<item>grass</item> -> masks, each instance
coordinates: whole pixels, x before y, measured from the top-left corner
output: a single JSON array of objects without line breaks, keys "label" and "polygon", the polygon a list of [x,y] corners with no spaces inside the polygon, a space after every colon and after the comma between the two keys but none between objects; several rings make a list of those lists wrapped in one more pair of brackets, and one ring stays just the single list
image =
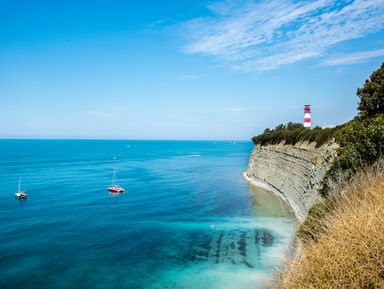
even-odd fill
[{"label": "grass", "polygon": [[329,197],[323,203],[313,210],[307,222],[301,227],[301,237],[305,242],[305,249],[299,259],[289,261],[277,279],[276,288],[292,289],[317,288],[384,288],[384,169],[381,167],[358,172],[347,184],[339,184],[331,189]]}]

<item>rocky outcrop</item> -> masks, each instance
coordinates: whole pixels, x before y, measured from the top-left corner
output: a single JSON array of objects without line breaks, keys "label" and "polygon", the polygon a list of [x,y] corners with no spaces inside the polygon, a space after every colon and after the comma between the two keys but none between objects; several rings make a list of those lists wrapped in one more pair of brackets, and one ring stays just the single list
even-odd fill
[{"label": "rocky outcrop", "polygon": [[321,197],[318,191],[320,187],[320,183],[335,157],[338,146],[334,141],[317,148],[315,147],[315,143],[302,142],[294,145],[285,145],[281,143],[277,145],[267,145],[265,146],[255,145],[250,158],[247,172],[243,174],[249,182],[261,187],[266,188],[282,198],[289,204],[296,216],[299,222],[303,222],[308,212],[309,208],[319,201]]}]

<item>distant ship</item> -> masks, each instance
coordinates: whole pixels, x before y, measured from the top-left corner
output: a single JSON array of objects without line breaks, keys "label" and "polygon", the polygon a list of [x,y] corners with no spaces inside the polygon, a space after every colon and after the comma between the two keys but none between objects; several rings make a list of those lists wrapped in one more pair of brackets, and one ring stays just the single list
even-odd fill
[{"label": "distant ship", "polygon": [[[112,193],[122,193],[126,190],[120,186],[116,184],[116,167],[114,167],[114,171],[112,181],[111,187],[108,188],[108,191]],[[113,159],[116,160],[116,158]]]},{"label": "distant ship", "polygon": [[21,188],[21,177],[19,177],[19,182],[18,191],[19,192],[15,193],[16,198],[21,199],[19,200],[27,199],[27,195],[26,192],[22,191]]}]

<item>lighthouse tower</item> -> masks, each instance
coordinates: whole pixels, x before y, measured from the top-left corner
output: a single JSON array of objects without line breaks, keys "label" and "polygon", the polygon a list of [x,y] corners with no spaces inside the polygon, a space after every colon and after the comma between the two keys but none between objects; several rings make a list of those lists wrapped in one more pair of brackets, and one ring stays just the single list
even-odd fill
[{"label": "lighthouse tower", "polygon": [[310,105],[305,105],[304,108],[304,127],[306,128],[311,129],[311,112]]}]

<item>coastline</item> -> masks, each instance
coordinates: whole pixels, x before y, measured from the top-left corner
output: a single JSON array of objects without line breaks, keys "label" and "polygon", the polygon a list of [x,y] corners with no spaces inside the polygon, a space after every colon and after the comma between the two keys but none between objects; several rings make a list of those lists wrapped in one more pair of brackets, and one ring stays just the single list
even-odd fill
[{"label": "coastline", "polygon": [[[243,174],[244,179],[250,184],[259,187],[263,188],[271,192],[286,203],[293,214],[295,216],[296,226],[297,227],[305,221],[306,217],[305,213],[300,208],[287,198],[284,194],[265,182],[257,180],[248,176],[246,171]],[[303,241],[298,238],[295,230],[295,234],[292,237],[292,242],[289,249],[289,256],[287,260],[293,260],[297,263],[301,258],[305,249],[305,245]],[[275,275],[272,282],[275,284],[278,278],[278,275]],[[286,261],[282,262],[283,267]]]},{"label": "coastline", "polygon": [[264,182],[248,176],[246,171],[242,174],[244,178],[248,183],[258,187],[260,187],[272,192],[275,195],[281,199],[286,203],[288,204],[289,208],[293,213],[295,217],[297,222],[300,224],[304,222],[306,217],[306,212],[303,211],[300,207],[296,205],[294,200],[288,197],[280,191],[275,188],[266,182]]},{"label": "coastline", "polygon": [[[316,148],[315,143],[301,142],[286,147],[284,142],[274,145],[265,146],[255,145],[251,154],[247,170],[243,174],[244,179],[251,185],[268,190],[288,206],[288,210],[294,215],[296,229],[305,222],[310,208],[315,204],[321,201],[321,196],[318,192],[323,178],[326,172],[330,167],[337,154],[337,149],[339,146],[336,142],[332,141]],[[292,237],[292,242],[289,248],[289,256],[287,260],[299,262],[305,252],[306,247],[303,241],[299,237],[298,239],[296,231]],[[280,277],[276,275],[273,282],[276,282]],[[282,262],[283,267],[286,262]]]}]

